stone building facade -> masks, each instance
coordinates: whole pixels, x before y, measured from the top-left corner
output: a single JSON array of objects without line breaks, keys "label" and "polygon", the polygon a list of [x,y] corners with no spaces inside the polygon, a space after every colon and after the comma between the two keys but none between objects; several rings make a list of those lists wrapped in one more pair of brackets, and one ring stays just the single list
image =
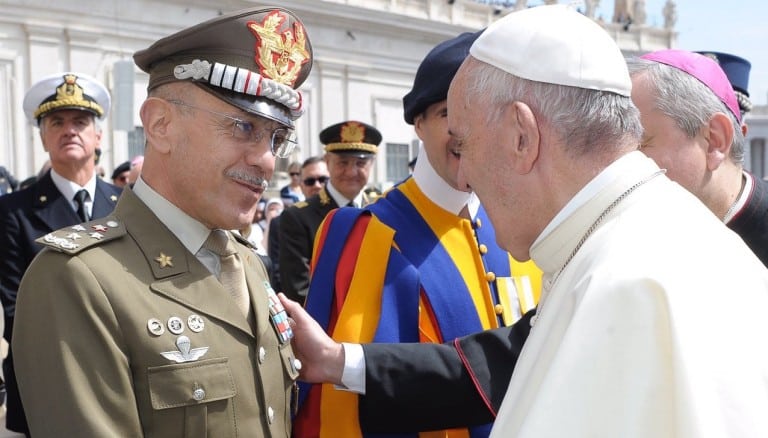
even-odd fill
[{"label": "stone building facade", "polygon": [[[37,130],[25,122],[21,104],[25,90],[38,79],[58,71],[73,70],[88,74],[104,82],[113,95],[113,111],[104,125],[102,165],[109,175],[114,167],[143,151],[143,136],[137,112],[145,96],[147,76],[133,65],[131,54],[164,36],[191,25],[240,8],[278,4],[301,16],[310,36],[315,54],[313,73],[302,87],[309,108],[296,127],[300,146],[293,159],[298,160],[323,153],[316,135],[326,126],[347,119],[357,119],[377,126],[384,136],[371,181],[382,189],[407,175],[407,163],[418,151],[418,142],[412,128],[403,121],[401,98],[409,90],[418,64],[428,51],[439,42],[466,31],[476,31],[516,9],[557,1],[429,0],[283,0],[279,2],[224,0],[213,2],[200,0],[0,0],[0,121],[0,162],[21,179],[36,173],[46,159]],[[596,1],[581,2],[582,11],[602,24],[628,55],[675,46],[674,19],[659,26],[647,25],[644,19],[631,22],[594,16]],[[643,0],[616,0],[617,6],[645,13]]]}]

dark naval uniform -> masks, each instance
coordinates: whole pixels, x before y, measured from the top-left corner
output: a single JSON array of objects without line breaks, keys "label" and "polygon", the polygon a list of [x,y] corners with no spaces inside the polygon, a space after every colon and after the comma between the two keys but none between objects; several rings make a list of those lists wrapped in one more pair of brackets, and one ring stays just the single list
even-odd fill
[{"label": "dark naval uniform", "polygon": [[[280,326],[270,315],[275,298],[260,260],[246,245],[238,245],[238,254],[243,261],[254,317],[253,328],[219,281],[163,224],[133,192],[125,191],[112,216],[75,227],[65,228],[39,239],[48,246],[28,269],[19,298],[14,346],[36,343],[35,349],[17,348],[16,366],[26,371],[18,377],[24,403],[39,407],[28,414],[33,436],[126,437],[148,436],[165,437],[287,437],[290,432],[290,392],[299,372],[288,339],[281,338]],[[38,314],[61,315],[41,322]]]},{"label": "dark naval uniform", "polygon": [[763,263],[768,268],[768,182],[750,175],[747,176],[752,178],[754,183],[746,203],[742,208],[727,225],[728,227],[741,236],[744,241]]},{"label": "dark naval uniform", "polygon": [[287,297],[303,303],[309,287],[309,265],[312,255],[314,239],[320,225],[328,213],[339,206],[324,186],[321,192],[284,210],[280,217],[279,234],[279,265],[281,285]]},{"label": "dark naval uniform", "polygon": [[[41,180],[24,190],[0,197],[0,246],[2,253],[0,260],[0,289],[5,315],[5,325],[4,336],[10,343],[13,338],[13,330],[17,292],[22,278],[27,268],[43,246],[34,241],[53,230],[82,222],[68,200],[64,198],[53,182],[49,171]],[[13,354],[12,348],[8,357],[3,363],[9,406],[6,423],[13,430],[27,430],[26,423],[16,383]],[[97,178],[91,216],[95,218],[104,217],[112,211],[122,190]],[[45,292],[54,292],[56,288]]]},{"label": "dark naval uniform", "polygon": [[[42,179],[27,189],[0,198],[0,246],[4,254],[0,259],[0,275],[3,304],[6,318],[13,318],[15,309],[16,294],[22,277],[27,267],[43,246],[35,242],[36,239],[54,230],[81,222],[69,201],[63,197],[53,182],[49,171]],[[122,189],[97,178],[95,196],[91,214],[92,218],[101,218],[112,212]],[[5,335],[9,336],[10,324],[7,324]]]}]

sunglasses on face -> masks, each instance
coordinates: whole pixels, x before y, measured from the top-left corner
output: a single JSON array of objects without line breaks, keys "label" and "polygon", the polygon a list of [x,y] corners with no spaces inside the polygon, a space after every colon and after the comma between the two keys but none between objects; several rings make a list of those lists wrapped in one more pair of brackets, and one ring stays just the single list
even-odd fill
[{"label": "sunglasses on face", "polygon": [[298,172],[291,172],[288,174],[292,177],[296,177],[300,176],[300,173]]},{"label": "sunglasses on face", "polygon": [[321,185],[326,183],[329,179],[329,177],[327,176],[321,176],[316,178],[312,177],[307,178],[302,181],[304,185],[308,186],[312,186],[319,182]]}]

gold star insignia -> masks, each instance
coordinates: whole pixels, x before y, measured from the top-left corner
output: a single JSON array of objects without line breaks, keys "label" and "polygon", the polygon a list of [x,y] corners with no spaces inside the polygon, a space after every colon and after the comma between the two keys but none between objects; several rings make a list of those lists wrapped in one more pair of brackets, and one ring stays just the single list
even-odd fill
[{"label": "gold star insignia", "polygon": [[156,261],[160,264],[160,268],[171,267],[173,267],[172,258],[172,256],[165,255],[162,251],[160,254],[155,260]]}]

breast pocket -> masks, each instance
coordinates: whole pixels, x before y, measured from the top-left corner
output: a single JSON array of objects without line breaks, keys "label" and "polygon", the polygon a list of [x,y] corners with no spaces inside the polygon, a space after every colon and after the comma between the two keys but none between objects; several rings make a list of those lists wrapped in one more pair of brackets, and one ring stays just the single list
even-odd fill
[{"label": "breast pocket", "polygon": [[[156,431],[168,427],[175,431],[170,434],[177,436],[179,430],[183,427],[184,432],[182,436],[190,438],[206,437],[208,429],[215,430],[221,436],[234,436],[236,432],[234,410],[231,400],[236,394],[235,383],[226,357],[206,360],[148,368],[148,383],[152,407],[155,411],[154,419],[157,425],[163,424]],[[231,433],[220,434],[228,429]]]}]

